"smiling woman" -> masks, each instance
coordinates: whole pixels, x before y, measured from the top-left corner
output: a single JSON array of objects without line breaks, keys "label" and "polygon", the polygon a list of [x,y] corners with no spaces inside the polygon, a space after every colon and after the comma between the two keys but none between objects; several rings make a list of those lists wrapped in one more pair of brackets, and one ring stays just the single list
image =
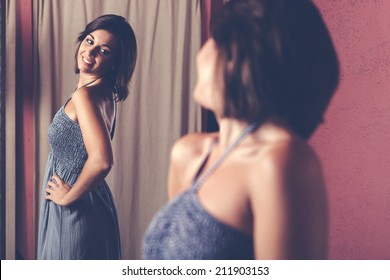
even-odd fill
[{"label": "smiling woman", "polygon": [[75,91],[54,117],[49,129],[50,151],[43,183],[42,202],[40,213],[40,221],[38,247],[38,259],[121,259],[121,252],[118,221],[112,194],[105,180],[113,164],[113,154],[111,143],[115,127],[116,101],[126,99],[128,92],[127,86],[133,73],[137,55],[136,39],[132,29],[124,18],[116,15],[104,15],[89,23],[78,38],[79,45],[76,51],[76,61],[75,72],[79,74],[79,80]]},{"label": "smiling woman", "polygon": [[77,63],[79,71],[91,72],[98,71],[95,75],[104,75],[105,72],[109,71],[110,66],[114,69],[117,62],[117,57],[115,56],[117,49],[117,41],[114,35],[104,30],[96,30],[88,35],[83,41],[79,48],[77,56]]}]

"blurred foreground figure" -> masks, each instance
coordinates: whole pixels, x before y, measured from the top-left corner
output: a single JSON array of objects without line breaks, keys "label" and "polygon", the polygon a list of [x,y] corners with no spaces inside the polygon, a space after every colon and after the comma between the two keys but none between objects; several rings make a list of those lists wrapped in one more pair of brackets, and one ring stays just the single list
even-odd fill
[{"label": "blurred foreground figure", "polygon": [[333,94],[337,88],[339,73],[337,57],[327,29],[316,7],[308,0],[231,0],[224,7],[219,16],[212,24],[212,37],[204,44],[197,57],[198,80],[194,93],[195,100],[202,106],[213,111],[218,119],[220,128],[219,133],[203,134],[189,134],[177,141],[172,150],[168,185],[170,201],[154,218],[145,235],[143,251],[145,259],[324,259],[327,255],[327,198],[319,160],[306,141],[322,121],[324,113]]}]

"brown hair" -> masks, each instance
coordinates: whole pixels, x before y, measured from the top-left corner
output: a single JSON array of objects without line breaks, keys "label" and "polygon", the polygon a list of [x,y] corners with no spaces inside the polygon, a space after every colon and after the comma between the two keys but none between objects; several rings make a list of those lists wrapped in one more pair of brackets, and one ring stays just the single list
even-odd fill
[{"label": "brown hair", "polygon": [[225,5],[220,14],[212,24],[211,32],[218,49],[218,61],[222,70],[224,89],[223,116],[236,118],[248,122],[260,121],[271,115],[275,115],[281,118],[289,124],[295,132],[305,139],[309,138],[322,121],[325,110],[338,85],[339,75],[338,61],[334,47],[327,29],[317,9],[310,0],[231,0]]}]

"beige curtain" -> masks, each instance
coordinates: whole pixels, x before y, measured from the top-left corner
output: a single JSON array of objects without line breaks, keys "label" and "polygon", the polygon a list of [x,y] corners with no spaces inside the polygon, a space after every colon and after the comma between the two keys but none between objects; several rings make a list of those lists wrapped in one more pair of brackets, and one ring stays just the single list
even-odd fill
[{"label": "beige curtain", "polygon": [[36,103],[36,136],[39,174],[35,183],[40,190],[48,152],[47,129],[55,113],[71,94],[75,87],[77,78],[73,71],[75,44],[76,37],[89,21],[103,14],[112,13],[123,16],[128,19],[136,34],[139,53],[136,69],[130,88],[130,96],[124,103],[120,103],[117,119],[117,126],[113,142],[115,154],[115,165],[107,179],[117,204],[121,234],[123,259],[141,259],[141,243],[144,232],[153,215],[167,201],[166,188],[169,155],[172,144],[184,133],[200,130],[200,109],[192,100],[192,91],[196,77],[195,70],[195,56],[200,47],[200,13],[199,0],[165,0],[87,0],[57,1],[40,0],[34,2],[34,37],[37,50],[37,81],[39,85]]},{"label": "beige curtain", "polygon": [[15,224],[16,216],[16,207],[15,203],[16,199],[15,195],[16,189],[16,162],[15,158],[16,150],[16,81],[15,73],[16,69],[15,64],[16,66],[16,36],[15,31],[16,27],[15,10],[15,1],[8,0],[6,3],[6,46],[6,74],[5,89],[6,95],[5,106],[6,110],[5,114],[6,124],[6,145],[5,149],[6,163],[6,195],[5,199],[6,203],[6,219],[5,232],[6,246],[5,259],[15,259],[15,250],[16,228]]}]

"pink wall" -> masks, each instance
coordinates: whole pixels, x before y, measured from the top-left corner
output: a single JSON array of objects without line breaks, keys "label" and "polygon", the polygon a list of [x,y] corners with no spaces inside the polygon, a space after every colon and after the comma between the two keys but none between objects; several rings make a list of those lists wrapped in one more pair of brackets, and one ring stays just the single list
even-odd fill
[{"label": "pink wall", "polygon": [[310,141],[322,159],[328,190],[330,209],[330,246],[329,259],[390,259],[390,13],[390,1],[371,0],[367,1],[345,0],[340,1],[314,0],[328,25],[338,52],[342,71],[342,76],[340,86],[326,114],[325,124],[321,126]]}]

